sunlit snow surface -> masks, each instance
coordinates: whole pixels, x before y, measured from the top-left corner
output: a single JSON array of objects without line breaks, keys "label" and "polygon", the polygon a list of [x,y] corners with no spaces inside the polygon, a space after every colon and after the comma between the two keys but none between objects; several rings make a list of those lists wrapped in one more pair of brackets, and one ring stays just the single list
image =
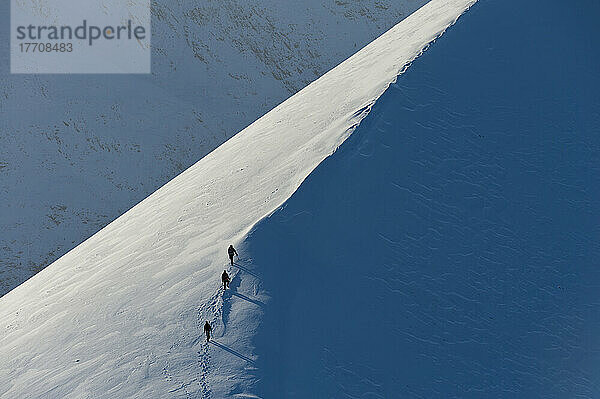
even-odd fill
[{"label": "sunlit snow surface", "polygon": [[[246,239],[245,234],[256,221],[284,202],[318,163],[342,142],[399,69],[468,6],[468,1],[436,1],[408,30],[395,30],[249,127],[102,231],[0,300],[0,397],[92,398],[212,398],[233,397],[300,398],[599,397],[600,273],[593,267],[600,254],[598,223],[599,106],[595,25],[599,7],[590,1],[571,4],[533,0],[527,4],[482,0],[383,94],[351,137],[310,175],[281,209],[259,223]],[[241,254],[229,292],[221,293],[218,279],[226,263],[226,246],[233,241]],[[200,328],[206,318],[215,326],[215,344],[204,345]]]},{"label": "sunlit snow surface", "polygon": [[[79,246],[0,299],[0,398],[220,398],[254,394],[265,379],[254,373],[261,361],[252,341],[266,301],[265,285],[232,268],[232,290],[223,295],[218,277],[227,265],[226,247],[234,242],[246,263],[248,258],[241,241],[256,223],[286,201],[315,167],[347,138],[402,69],[473,4],[475,0],[433,0],[379,38],[292,97],[285,101]],[[213,323],[215,344],[204,345],[201,329],[205,319]],[[279,384],[275,374],[270,381]]]},{"label": "sunlit snow surface", "polygon": [[[0,45],[2,49],[0,60],[0,205],[0,297],[76,246],[271,109],[322,75],[425,4],[427,0],[304,0],[300,1],[262,0],[159,0],[151,2],[152,26],[152,74],[10,75],[10,0],[2,0],[0,4]],[[57,4],[54,0],[18,0],[19,4],[45,14]],[[89,23],[97,20],[91,11],[87,16]],[[125,4],[141,3],[137,1],[121,1]]]},{"label": "sunlit snow surface", "polygon": [[[282,208],[257,226],[246,241],[246,257],[239,264],[258,275],[242,274],[242,281],[256,281],[265,296],[264,319],[256,339],[258,393],[264,398],[595,398],[600,397],[600,202],[600,115],[597,31],[598,1],[571,2],[538,0],[525,2],[481,1],[378,100],[369,116],[333,156],[324,161]],[[254,299],[253,291],[238,289],[239,293]]]}]

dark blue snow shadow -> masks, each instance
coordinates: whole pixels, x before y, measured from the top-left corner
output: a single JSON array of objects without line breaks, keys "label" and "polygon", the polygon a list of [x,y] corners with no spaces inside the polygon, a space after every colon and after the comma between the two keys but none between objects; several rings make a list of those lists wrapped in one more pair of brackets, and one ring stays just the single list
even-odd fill
[{"label": "dark blue snow shadow", "polygon": [[247,240],[247,250],[271,299],[266,305],[262,327],[256,339],[258,393],[265,398],[417,397],[436,398],[533,398],[600,397],[600,268],[600,184],[600,117],[597,32],[600,3],[592,1],[573,2],[532,0],[527,2],[481,1],[451,29],[384,94],[357,130],[335,154],[320,165],[282,209],[258,225]]}]

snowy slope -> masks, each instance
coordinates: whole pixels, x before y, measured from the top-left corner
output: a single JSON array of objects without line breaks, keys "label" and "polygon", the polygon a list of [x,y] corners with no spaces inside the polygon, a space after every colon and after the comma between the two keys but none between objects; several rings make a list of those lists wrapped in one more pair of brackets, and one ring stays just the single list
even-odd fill
[{"label": "snowy slope", "polygon": [[[354,1],[305,0],[301,2],[272,0],[182,1],[162,0],[152,2],[153,75],[137,76],[70,75],[66,76],[30,75],[9,75],[9,57],[0,57],[0,204],[0,295],[4,294],[93,234],[259,117],[345,59],[424,4],[426,0],[368,0]],[[0,37],[8,54],[9,23],[0,27]],[[9,1],[1,1],[0,14],[9,20]],[[46,0],[30,2],[41,7]]]},{"label": "snowy slope", "polygon": [[[73,398],[86,397],[224,397],[255,392],[257,379],[252,339],[261,316],[260,301],[228,293],[224,299],[219,289],[219,276],[226,263],[225,249],[230,242],[239,242],[257,221],[269,214],[287,199],[319,162],[334,151],[352,131],[397,74],[472,4],[471,0],[433,0],[355,55],[268,113],[112,223],[41,272],[0,299],[0,398],[29,397]],[[214,321],[218,344],[201,346],[200,325],[204,319]],[[234,273],[233,287],[242,286],[241,275]]]},{"label": "snowy slope", "polygon": [[[561,1],[534,0],[515,8],[512,2],[479,2],[468,14],[386,91],[350,138],[329,158],[320,164],[282,208],[256,226],[244,243],[246,258],[239,264],[256,276],[243,273],[237,293],[263,302],[263,322],[255,339],[257,394],[269,398],[600,398],[600,270],[597,263],[600,258],[600,102],[599,54],[595,37],[600,3],[590,0],[571,5]],[[253,283],[260,283],[259,295],[253,295]]]}]

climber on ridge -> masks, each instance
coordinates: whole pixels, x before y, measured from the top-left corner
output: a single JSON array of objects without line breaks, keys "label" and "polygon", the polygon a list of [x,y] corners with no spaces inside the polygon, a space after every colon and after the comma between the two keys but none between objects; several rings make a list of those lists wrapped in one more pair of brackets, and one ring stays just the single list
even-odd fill
[{"label": "climber on ridge", "polygon": [[238,253],[237,252],[233,246],[234,245],[230,245],[228,249],[228,253],[232,267],[234,263],[233,258],[234,260],[234,255],[239,257]]},{"label": "climber on ridge", "polygon": [[224,289],[225,291],[228,287],[229,289],[229,284],[231,280],[225,269],[221,277]]},{"label": "climber on ridge", "polygon": [[208,343],[210,340],[210,336],[212,328],[209,323],[210,322],[206,321],[204,327],[204,332],[206,335],[206,339]]}]

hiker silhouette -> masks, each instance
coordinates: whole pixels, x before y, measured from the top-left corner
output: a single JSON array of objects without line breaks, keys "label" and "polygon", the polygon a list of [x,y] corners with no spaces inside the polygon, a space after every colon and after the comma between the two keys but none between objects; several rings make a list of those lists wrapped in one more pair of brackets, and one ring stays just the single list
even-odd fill
[{"label": "hiker silhouette", "polygon": [[206,321],[204,327],[204,332],[206,335],[206,339],[208,343],[210,340],[210,336],[212,329],[208,321]]},{"label": "hiker silhouette", "polygon": [[233,246],[234,245],[230,245],[228,249],[228,253],[232,267],[234,263],[233,258],[234,260],[234,255],[239,257],[238,253],[237,252]]},{"label": "hiker silhouette", "polygon": [[222,282],[223,284],[224,290],[228,288],[229,288],[229,284],[231,280],[225,269],[221,277],[222,278]]}]

